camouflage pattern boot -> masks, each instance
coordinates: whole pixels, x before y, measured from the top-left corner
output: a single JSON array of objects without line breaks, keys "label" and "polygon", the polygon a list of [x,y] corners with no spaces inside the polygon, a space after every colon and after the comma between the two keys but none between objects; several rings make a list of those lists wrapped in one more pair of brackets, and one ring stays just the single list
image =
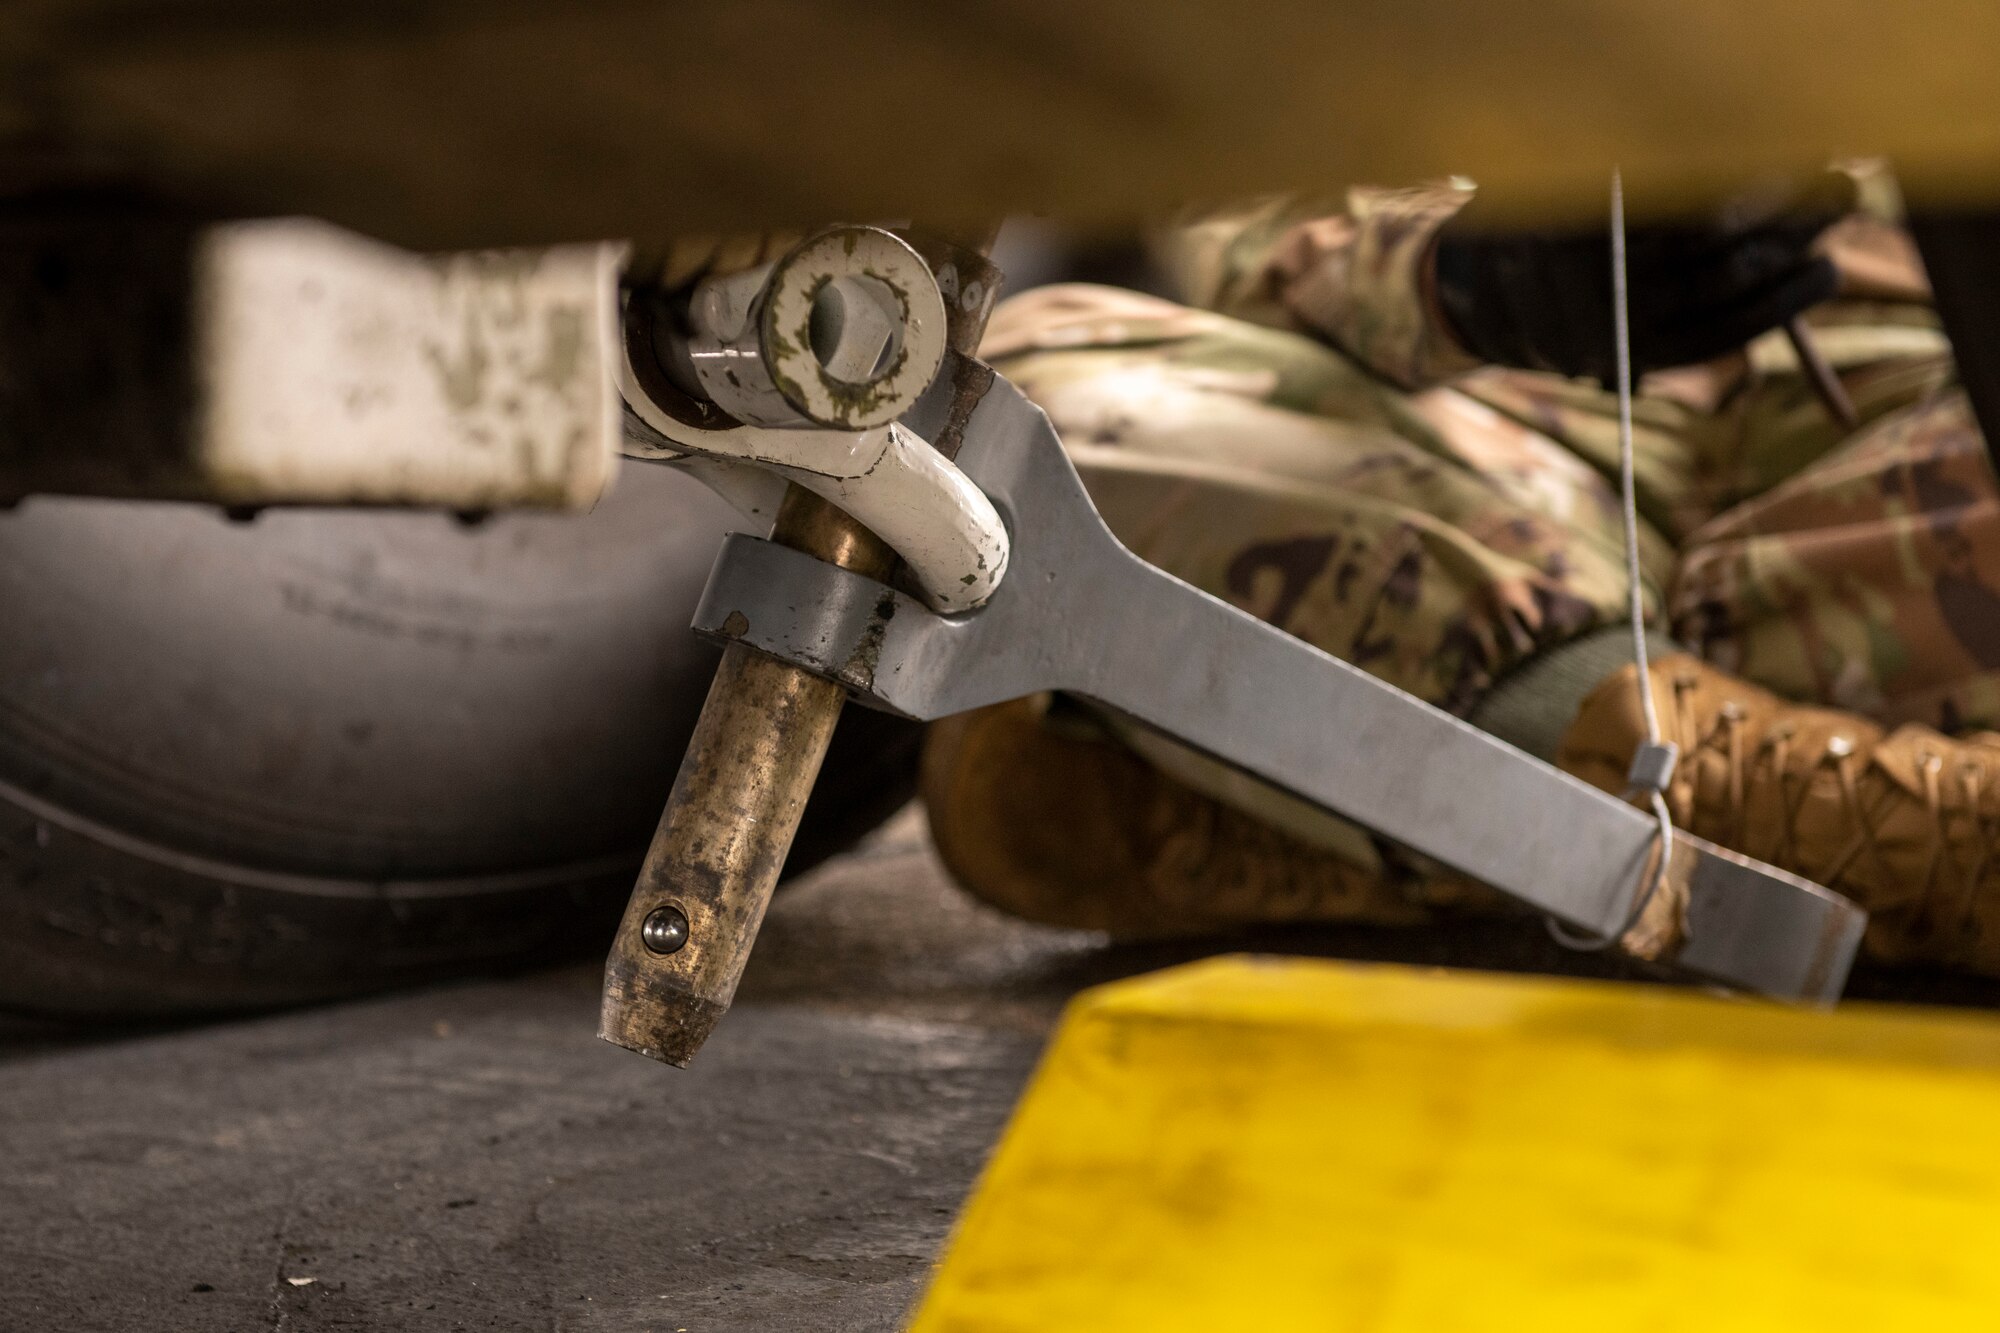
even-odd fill
[{"label": "camouflage pattern boot", "polygon": [[[1653,663],[1651,672],[1664,738],[1680,745],[1681,757],[1668,799],[1676,823],[1703,837],[1809,878],[1856,901],[1871,914],[1865,950],[1880,961],[1931,964],[2000,976],[2000,859],[1993,856],[2000,829],[2000,735],[1985,732],[1954,739],[1922,726],[1904,725],[1891,732],[1850,712],[1794,704],[1683,654]],[[1559,766],[1609,792],[1624,789],[1627,765],[1643,732],[1633,666],[1609,675],[1585,700],[1560,744]]]},{"label": "camouflage pattern boot", "polygon": [[993,907],[1036,922],[1138,937],[1195,934],[1249,924],[1288,922],[1424,923],[1438,906],[1477,902],[1491,906],[1497,895],[1463,881],[1381,867],[1366,869],[1177,781],[1095,726],[1087,713],[1051,711],[1047,696],[990,707],[933,724],[926,742],[921,787],[939,856],[964,888]]}]

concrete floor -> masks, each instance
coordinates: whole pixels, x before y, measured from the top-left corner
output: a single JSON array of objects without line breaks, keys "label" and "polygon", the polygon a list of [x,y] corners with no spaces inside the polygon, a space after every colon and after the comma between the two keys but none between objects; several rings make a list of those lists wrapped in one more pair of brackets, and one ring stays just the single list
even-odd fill
[{"label": "concrete floor", "polygon": [[891,1329],[897,1327],[1062,1003],[1102,951],[1094,938],[1018,925],[987,914],[944,886],[912,820],[780,895],[737,1007],[690,1072],[667,1069],[594,1040],[599,963],[236,1023],[140,1034],[79,1033],[24,1023],[0,1028],[0,1329],[12,1330],[519,1329],[692,1330]]},{"label": "concrete floor", "polygon": [[[736,1008],[690,1072],[674,1071],[596,1042],[597,964],[249,1021],[143,1034],[79,1033],[26,1024],[0,1027],[0,1331],[31,1333],[275,1330],[886,1330],[898,1327],[1066,997],[1082,986],[1194,956],[1217,945],[1113,946],[1094,936],[1029,927],[986,913],[949,888],[909,816],[778,898]],[[1616,963],[1556,951],[1533,923],[1421,932],[1325,931],[1246,943],[1368,957],[1604,972]],[[1987,989],[1931,996],[1988,1002]]]}]

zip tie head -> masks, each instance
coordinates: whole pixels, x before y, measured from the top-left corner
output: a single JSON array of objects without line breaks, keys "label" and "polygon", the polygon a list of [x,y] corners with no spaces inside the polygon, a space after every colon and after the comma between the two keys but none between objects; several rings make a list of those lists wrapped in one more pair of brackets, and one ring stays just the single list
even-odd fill
[{"label": "zip tie head", "polygon": [[1627,776],[1628,793],[1666,793],[1673,776],[1678,758],[1678,746],[1671,742],[1649,742],[1640,745],[1634,755]]}]

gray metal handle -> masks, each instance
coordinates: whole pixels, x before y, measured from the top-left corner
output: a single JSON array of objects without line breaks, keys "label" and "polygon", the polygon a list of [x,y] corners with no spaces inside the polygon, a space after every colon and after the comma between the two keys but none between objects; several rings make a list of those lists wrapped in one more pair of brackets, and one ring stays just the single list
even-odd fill
[{"label": "gray metal handle", "polygon": [[[999,506],[1014,536],[1013,566],[986,608],[948,618],[885,586],[756,539],[734,537],[723,547],[694,626],[838,680],[864,700],[914,718],[932,719],[1045,690],[1065,690],[1129,715],[1280,788],[1363,825],[1580,929],[1604,935],[1623,926],[1652,854],[1656,828],[1649,816],[1141,561],[1118,542],[1096,513],[1045,415],[999,380],[974,412],[959,463]],[[1684,936],[1671,960],[1731,986],[1820,1002],[1838,996],[1866,919],[1855,905],[1805,880],[1690,838],[1673,871],[1686,899]]]}]

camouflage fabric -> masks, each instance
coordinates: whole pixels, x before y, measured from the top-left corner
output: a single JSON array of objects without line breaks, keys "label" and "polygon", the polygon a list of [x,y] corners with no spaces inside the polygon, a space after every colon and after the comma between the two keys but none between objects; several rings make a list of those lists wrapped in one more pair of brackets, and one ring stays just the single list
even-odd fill
[{"label": "camouflage fabric", "polygon": [[[1616,666],[1604,649],[1625,617],[1614,398],[1593,384],[1467,363],[1431,307],[1422,277],[1431,242],[1463,191],[1359,192],[1339,217],[1309,203],[1270,201],[1197,221],[1175,239],[1171,258],[1197,298],[1229,314],[1089,285],[1034,290],[997,310],[984,352],[1049,413],[1108,523],[1142,557],[1413,694],[1528,743],[1573,732],[1578,702]],[[1855,216],[1823,239],[1842,277],[1841,298],[1810,312],[1811,336],[1854,400],[1862,425],[1850,438],[1815,395],[1785,334],[1765,335],[1734,357],[1646,377],[1633,413],[1646,604],[1677,638],[1727,670],[1793,699],[1951,729],[2000,725],[2000,496],[1907,238],[1875,217]],[[1071,707],[1065,726],[1124,742],[1123,773],[1154,772],[1151,833],[1162,833],[1161,793],[1178,800],[1170,820],[1228,829],[1251,850],[1158,839],[1133,902],[1170,925],[1213,917],[1218,883],[1247,892],[1242,919],[1377,918],[1438,905],[1412,888],[1437,882],[1431,868],[1358,828],[1122,719]],[[1001,772],[952,788],[964,746],[929,754],[925,788],[946,860],[977,894],[1038,919],[1072,921],[1107,898],[1103,856],[1078,849],[1151,847],[1129,810],[1065,823],[1056,854],[1023,869],[1015,826],[981,822],[1004,793],[1037,789]],[[1030,749],[1046,740],[1004,708],[975,723]],[[950,837],[954,811],[991,835],[984,860]],[[1302,907],[1297,868],[1329,893]],[[1038,874],[1076,861],[1090,873]],[[1253,862],[1266,878],[1228,877]]]},{"label": "camouflage fabric", "polygon": [[[1602,475],[1559,443],[1453,388],[1405,395],[1322,342],[1108,288],[1064,286],[1030,292],[997,312],[986,349],[1001,370],[1050,414],[1109,525],[1141,557],[1431,702],[1463,712],[1499,674],[1552,644],[1618,618],[1625,588],[1615,497]],[[1660,575],[1666,572],[1670,549],[1656,536],[1647,543]]]},{"label": "camouflage fabric", "polygon": [[2000,502],[1985,445],[1963,393],[1951,390],[1881,419],[1830,455],[1758,497],[1723,514],[1692,537],[1672,589],[1670,609],[1675,636],[1712,663],[1793,699],[1831,704],[1889,724],[1917,722],[1948,732],[2000,726]]},{"label": "camouflage fabric", "polygon": [[1427,262],[1439,228],[1471,199],[1471,186],[1455,182],[1403,189],[1357,188],[1347,193],[1344,211],[1310,199],[1268,199],[1184,220],[1160,239],[1159,252],[1186,299],[1198,306],[1256,322],[1311,334],[1345,350],[1375,372],[1407,388],[1436,383],[1480,364],[1459,346],[1434,312]]},{"label": "camouflage fabric", "polygon": [[[1033,290],[997,311],[985,353],[1050,413],[1112,528],[1143,557],[1426,700],[1463,714],[1515,666],[1624,616],[1613,397],[1593,384],[1491,367],[1469,371],[1422,295],[1422,256],[1466,192],[1448,185],[1413,191],[1357,191],[1337,218],[1310,202],[1269,201],[1191,222],[1174,243],[1175,266],[1197,295],[1250,320],[1093,286]],[[1811,313],[1813,338],[1854,399],[1865,424],[1851,443],[1814,394],[1782,332],[1764,336],[1738,356],[1646,378],[1634,410],[1648,605],[1668,605],[1671,630],[1712,659],[1782,694],[1947,727],[2000,720],[1983,651],[1963,607],[1967,587],[2000,589],[2000,535],[1973,515],[1996,491],[1952,380],[1951,362],[1906,236],[1875,218],[1855,216],[1827,236],[1844,295]]]}]

